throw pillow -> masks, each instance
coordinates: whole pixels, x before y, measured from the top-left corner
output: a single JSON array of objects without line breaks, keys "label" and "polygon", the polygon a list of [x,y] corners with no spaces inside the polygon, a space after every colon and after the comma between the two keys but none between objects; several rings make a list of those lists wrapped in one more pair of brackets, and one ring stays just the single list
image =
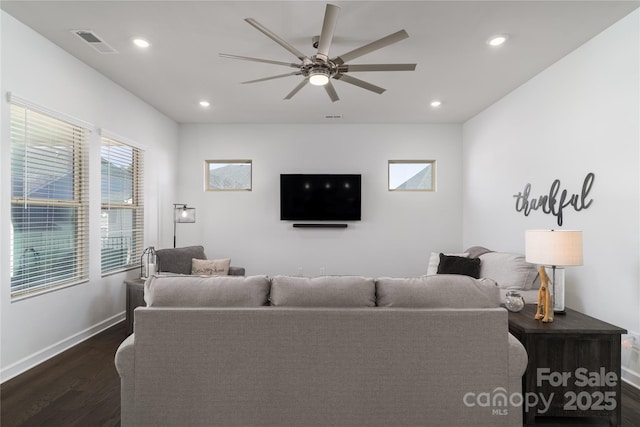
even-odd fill
[{"label": "throw pillow", "polygon": [[456,274],[469,276],[478,279],[480,276],[480,270],[481,260],[478,258],[468,258],[456,256],[449,256],[442,253],[440,255],[440,262],[438,268],[438,274]]},{"label": "throw pillow", "polygon": [[481,277],[491,278],[496,281],[501,288],[506,289],[514,289],[523,290],[536,289],[534,284],[538,276],[538,274],[536,266],[527,262],[524,255],[515,253],[497,252],[491,252],[480,255],[482,262],[480,270]]},{"label": "throw pillow", "polygon": [[224,276],[228,275],[229,271],[230,263],[231,262],[229,258],[224,259],[202,260],[193,258],[192,261],[192,265],[191,274],[196,275],[220,276]]},{"label": "throw pillow", "polygon": [[[438,267],[440,262],[439,253],[435,252],[431,252],[428,264],[427,271],[426,275],[437,275]],[[466,253],[447,253],[444,255],[465,257],[469,257],[469,254],[465,252]]]}]

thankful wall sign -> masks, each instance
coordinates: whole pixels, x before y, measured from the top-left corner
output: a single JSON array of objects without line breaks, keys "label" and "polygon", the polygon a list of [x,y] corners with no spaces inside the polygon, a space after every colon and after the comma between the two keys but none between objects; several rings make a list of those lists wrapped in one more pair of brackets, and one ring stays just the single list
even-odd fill
[{"label": "thankful wall sign", "polygon": [[589,208],[593,202],[589,195],[593,185],[595,177],[595,173],[588,173],[583,181],[582,188],[580,193],[571,193],[566,189],[562,189],[560,179],[554,180],[550,187],[548,194],[537,196],[531,196],[531,183],[526,184],[523,191],[512,196],[516,199],[515,208],[517,212],[523,212],[525,216],[529,215],[531,211],[540,209],[546,214],[550,214],[556,217],[558,226],[562,226],[563,222],[563,214],[565,207],[577,211]]}]

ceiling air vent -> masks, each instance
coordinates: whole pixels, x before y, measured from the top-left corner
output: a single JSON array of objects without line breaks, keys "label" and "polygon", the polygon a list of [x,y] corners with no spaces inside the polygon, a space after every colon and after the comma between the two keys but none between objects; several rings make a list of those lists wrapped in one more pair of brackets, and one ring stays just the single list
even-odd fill
[{"label": "ceiling air vent", "polygon": [[72,34],[73,33],[80,38],[97,51],[102,54],[113,54],[118,53],[116,50],[106,43],[97,35],[93,31],[89,30],[72,30]]}]

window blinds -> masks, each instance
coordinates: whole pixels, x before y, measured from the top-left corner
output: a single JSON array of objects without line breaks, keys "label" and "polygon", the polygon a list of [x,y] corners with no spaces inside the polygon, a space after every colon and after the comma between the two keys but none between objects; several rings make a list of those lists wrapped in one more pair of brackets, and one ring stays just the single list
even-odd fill
[{"label": "window blinds", "polygon": [[90,131],[82,126],[58,119],[12,102],[10,116],[11,165],[11,245],[10,260],[12,297],[87,280],[88,276],[88,139]]},{"label": "window blinds", "polygon": [[138,265],[143,247],[144,216],[142,182],[143,184],[143,153],[140,149],[104,136],[101,140],[101,235],[101,264],[103,273],[111,272]]}]

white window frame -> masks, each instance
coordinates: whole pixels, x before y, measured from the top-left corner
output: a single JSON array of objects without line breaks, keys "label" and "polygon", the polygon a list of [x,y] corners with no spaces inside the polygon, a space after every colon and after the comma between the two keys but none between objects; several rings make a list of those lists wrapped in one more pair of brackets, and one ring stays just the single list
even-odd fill
[{"label": "white window frame", "polygon": [[[22,194],[14,194],[13,183],[11,191],[10,295],[13,301],[85,282],[89,280],[89,190],[88,156],[92,125],[74,118],[8,94],[7,98],[10,104],[11,180],[22,179]],[[64,161],[48,155],[57,151],[67,162],[71,159],[72,189],[70,197],[43,197],[43,188],[55,188],[55,174],[64,171]],[[57,209],[69,207],[74,220],[70,223],[61,217],[56,220]],[[54,233],[54,229],[71,224],[73,230],[70,234]],[[24,230],[25,226],[34,237],[17,238],[18,229]],[[14,208],[24,210],[18,214],[20,225],[14,224]],[[30,209],[40,210],[44,215],[31,216]],[[21,273],[26,268],[25,281],[19,282]],[[39,234],[30,230],[39,227],[43,231]],[[60,192],[65,184],[61,184],[55,192]],[[39,182],[45,183],[40,187],[40,195],[37,190]],[[23,245],[17,249],[16,244]]]},{"label": "white window frame", "polygon": [[[132,149],[132,197],[130,202],[125,201],[119,202],[104,200],[103,187],[103,170],[101,170],[101,272],[103,277],[115,273],[140,267],[140,258],[144,244],[144,194],[143,190],[144,180],[144,150],[137,144],[107,131],[101,131],[100,145],[102,162],[102,149],[107,145],[111,147],[123,146]],[[129,210],[133,213],[132,218],[134,219],[130,229],[120,229],[117,234],[128,231],[131,239],[128,243],[123,240],[123,236],[110,236],[108,224],[105,231],[103,219],[111,210],[115,212],[122,209]],[[114,249],[122,252],[123,259],[121,263],[113,262],[113,255],[105,255]],[[111,188],[111,178],[106,176],[109,188]],[[111,238],[115,239],[116,243],[115,247],[110,243]],[[121,244],[116,244],[119,237]]]}]

